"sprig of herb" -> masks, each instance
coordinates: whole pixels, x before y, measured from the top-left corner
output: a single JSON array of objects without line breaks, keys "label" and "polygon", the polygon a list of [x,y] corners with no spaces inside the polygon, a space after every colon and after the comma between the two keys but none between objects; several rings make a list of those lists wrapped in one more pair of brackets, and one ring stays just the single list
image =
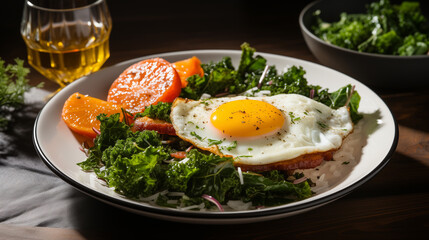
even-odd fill
[{"label": "sprig of herb", "polygon": [[[13,115],[15,111],[23,107],[24,103],[24,93],[30,90],[31,87],[28,83],[27,75],[29,74],[30,70],[24,66],[24,61],[19,59],[15,59],[15,64],[5,64],[5,61],[0,58],[0,130],[6,130],[9,124],[13,119]],[[41,84],[35,87],[40,87],[43,85]]]}]

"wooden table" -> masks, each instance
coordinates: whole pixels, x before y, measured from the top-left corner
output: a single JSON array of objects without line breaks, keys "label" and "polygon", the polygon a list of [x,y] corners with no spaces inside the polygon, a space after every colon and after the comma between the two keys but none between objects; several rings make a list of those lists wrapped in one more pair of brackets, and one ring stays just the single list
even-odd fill
[{"label": "wooden table", "polygon": [[[198,225],[161,221],[132,214],[106,205],[104,209],[110,210],[100,215],[100,221],[106,221],[105,228],[79,230],[35,227],[31,226],[13,226],[0,224],[0,238],[18,239],[110,239],[131,234],[145,238],[168,239],[186,237],[209,239],[279,239],[294,238],[303,239],[330,238],[345,239],[350,238],[375,239],[409,239],[413,237],[426,236],[429,232],[429,93],[428,89],[392,90],[374,89],[391,109],[399,125],[400,136],[397,150],[385,168],[372,179],[345,197],[322,207],[296,216],[265,222],[235,225]],[[318,62],[307,48],[301,35],[298,24],[298,14],[308,1],[278,6],[275,2],[267,1],[256,4],[244,1],[217,1],[213,2],[195,1],[177,1],[173,3],[158,2],[144,3],[140,1],[115,1],[108,1],[113,21],[113,30],[111,36],[111,56],[105,67],[130,59],[152,54],[174,51],[201,49],[238,49],[241,43],[248,42],[259,51],[277,54]],[[16,57],[26,59],[26,50],[18,30],[21,14],[22,6],[16,3],[7,8],[15,15],[2,16],[2,31],[9,33],[1,36],[0,57],[8,61]],[[45,80],[45,89],[52,91],[58,86],[47,81],[33,69],[30,75],[32,85]]]}]

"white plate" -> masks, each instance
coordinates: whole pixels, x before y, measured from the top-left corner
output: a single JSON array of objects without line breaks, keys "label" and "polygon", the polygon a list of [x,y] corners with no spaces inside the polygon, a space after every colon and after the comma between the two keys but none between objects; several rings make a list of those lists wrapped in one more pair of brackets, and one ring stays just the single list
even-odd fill
[{"label": "white plate", "polygon": [[[204,63],[221,60],[223,56],[230,56],[235,67],[238,67],[241,51],[225,50],[197,50],[159,54],[131,60],[107,68],[76,81],[69,85],[52,98],[40,112],[35,122],[33,137],[35,147],[39,155],[49,168],[61,178],[79,190],[95,198],[123,209],[151,217],[167,220],[194,223],[214,224],[243,223],[262,221],[275,219],[293,215],[316,208],[342,197],[369,180],[385,166],[395,150],[398,139],[398,131],[396,122],[389,109],[386,105],[376,94],[363,84],[341,73],[317,64],[284,56],[262,53],[256,53],[266,58],[269,65],[275,65],[279,72],[292,65],[301,66],[306,70],[306,77],[310,84],[316,84],[333,91],[348,84],[353,84],[361,96],[361,101],[359,111],[365,115],[356,127],[354,133],[346,139],[342,149],[334,156],[335,161],[324,162],[317,170],[305,170],[306,174],[314,181],[320,183],[315,187],[316,194],[308,199],[284,205],[255,210],[219,212],[211,212],[189,211],[153,206],[146,203],[133,201],[119,195],[96,179],[94,174],[84,172],[76,164],[85,160],[85,155],[79,149],[79,143],[76,138],[61,119],[61,113],[64,102],[73,92],[78,92],[102,99],[106,99],[107,93],[112,82],[130,65],[146,58],[161,57],[172,62],[196,56]],[[321,179],[325,180],[322,185]]]}]

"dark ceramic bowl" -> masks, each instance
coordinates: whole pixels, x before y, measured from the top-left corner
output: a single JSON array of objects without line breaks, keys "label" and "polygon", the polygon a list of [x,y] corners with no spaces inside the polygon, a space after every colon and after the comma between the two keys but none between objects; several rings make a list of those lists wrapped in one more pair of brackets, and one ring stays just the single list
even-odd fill
[{"label": "dark ceramic bowl", "polygon": [[[331,22],[338,21],[341,12],[354,13],[366,13],[366,4],[372,1],[358,0],[345,1],[343,0],[321,0],[311,3],[304,8],[299,17],[299,22],[302,33],[306,43],[313,55],[323,64],[346,74],[370,87],[380,89],[396,89],[415,88],[429,86],[429,55],[413,56],[398,56],[368,53],[364,53],[336,46],[325,42],[312,33],[311,28],[315,20],[313,16],[314,11],[321,10],[321,17],[324,21]],[[426,14],[423,8],[423,13]]]}]

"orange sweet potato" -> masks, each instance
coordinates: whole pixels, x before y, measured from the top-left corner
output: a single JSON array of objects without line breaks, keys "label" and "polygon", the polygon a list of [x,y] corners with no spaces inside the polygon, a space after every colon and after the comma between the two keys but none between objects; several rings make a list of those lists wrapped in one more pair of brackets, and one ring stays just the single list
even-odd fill
[{"label": "orange sweet potato", "polygon": [[182,85],[182,88],[186,87],[187,83],[187,78],[193,75],[197,74],[201,76],[201,78],[204,74],[204,72],[201,66],[201,62],[196,56],[192,56],[194,57],[186,59],[180,61],[174,62],[173,65],[180,77]]}]

